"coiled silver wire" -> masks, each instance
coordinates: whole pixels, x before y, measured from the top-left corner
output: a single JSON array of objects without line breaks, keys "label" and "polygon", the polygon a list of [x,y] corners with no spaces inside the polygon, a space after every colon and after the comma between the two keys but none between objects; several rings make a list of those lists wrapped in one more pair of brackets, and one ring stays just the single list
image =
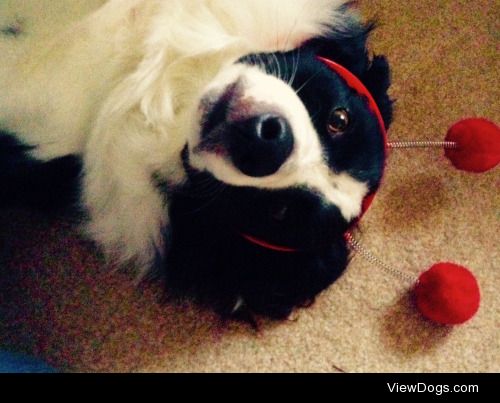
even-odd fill
[{"label": "coiled silver wire", "polygon": [[355,239],[351,233],[346,233],[345,237],[348,243],[353,250],[358,253],[369,262],[379,267],[385,271],[392,275],[400,278],[412,284],[418,283],[418,279],[395,268],[387,264],[380,259],[372,253],[366,249]]},{"label": "coiled silver wire", "polygon": [[[351,233],[347,233],[345,237],[352,250],[360,254],[367,261],[379,267],[391,275],[398,277],[413,284],[418,283],[418,279],[416,279],[412,276],[401,271],[387,264],[365,248],[355,239]],[[455,149],[459,148],[458,143],[451,141],[398,141],[394,142],[387,142],[388,148],[397,149],[422,148],[434,148]]]},{"label": "coiled silver wire", "polygon": [[394,149],[417,148],[436,148],[455,149],[459,148],[458,143],[450,141],[398,141],[394,142],[388,142],[388,147]]}]

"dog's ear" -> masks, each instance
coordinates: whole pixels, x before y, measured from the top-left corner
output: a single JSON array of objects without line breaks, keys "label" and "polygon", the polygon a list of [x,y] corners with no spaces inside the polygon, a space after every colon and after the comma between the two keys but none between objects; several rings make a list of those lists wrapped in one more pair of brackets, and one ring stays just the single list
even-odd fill
[{"label": "dog's ear", "polygon": [[369,60],[367,48],[367,41],[371,32],[375,27],[375,22],[371,21],[366,22],[362,22],[358,14],[352,11],[352,7],[349,3],[341,8],[343,16],[341,25],[337,25],[326,31],[320,36],[313,38],[306,43],[305,47],[311,50],[318,55],[334,61],[344,66],[358,77],[362,76],[369,66]]},{"label": "dog's ear", "polygon": [[361,75],[359,77],[364,84],[368,89],[374,98],[381,112],[386,128],[388,128],[392,122],[393,114],[393,102],[388,93],[391,82],[391,76],[389,64],[385,56],[377,55],[376,54],[370,62],[366,71]]},{"label": "dog's ear", "polygon": [[371,32],[377,27],[375,21],[362,22],[357,14],[353,13],[349,2],[343,9],[345,16],[344,23],[341,28],[332,29],[322,36],[311,39],[304,46],[316,54],[341,64],[359,78],[372,94],[381,111],[387,129],[392,121],[393,103],[387,92],[391,83],[389,64],[385,56],[375,56],[371,60],[367,47],[367,42]]}]

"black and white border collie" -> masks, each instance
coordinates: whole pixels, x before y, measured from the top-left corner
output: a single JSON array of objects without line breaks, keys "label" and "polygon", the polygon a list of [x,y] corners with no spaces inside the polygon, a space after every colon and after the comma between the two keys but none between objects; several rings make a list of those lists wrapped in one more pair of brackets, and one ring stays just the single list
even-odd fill
[{"label": "black and white border collie", "polygon": [[[171,293],[190,296],[226,315],[244,311],[285,319],[295,307],[310,304],[318,293],[334,282],[347,266],[348,254],[344,233],[360,217],[363,199],[379,187],[384,163],[384,143],[379,125],[366,100],[317,57],[322,56],[345,66],[365,84],[378,104],[386,127],[391,123],[392,104],[387,92],[390,84],[388,63],[383,56],[370,57],[365,46],[373,24],[363,24],[350,2],[336,0],[109,0],[100,8],[49,41],[33,41],[17,56],[0,61],[0,205],[24,204],[51,209],[78,202],[88,215],[87,231],[109,257],[121,263],[132,261],[145,273],[153,267],[162,269]],[[1,47],[16,46],[16,34],[2,39]]]}]

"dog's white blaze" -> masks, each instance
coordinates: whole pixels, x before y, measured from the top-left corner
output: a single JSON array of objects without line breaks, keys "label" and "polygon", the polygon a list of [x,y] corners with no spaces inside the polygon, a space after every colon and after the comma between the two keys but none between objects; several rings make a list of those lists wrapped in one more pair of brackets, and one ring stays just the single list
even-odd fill
[{"label": "dog's white blaze", "polygon": [[[312,124],[307,110],[293,89],[283,81],[262,71],[256,67],[241,64],[237,64],[227,68],[210,83],[203,93],[222,93],[228,85],[240,81],[244,89],[242,101],[250,105],[255,105],[261,113],[263,107],[268,107],[270,112],[279,111],[290,124],[294,132],[295,145],[293,154],[281,171],[288,171],[290,166],[303,165],[320,161],[322,157],[322,152],[318,137]],[[189,139],[189,144],[192,152],[200,140],[200,127],[192,131]],[[200,169],[206,168],[203,161],[194,154],[192,162],[194,166]],[[279,173],[268,179],[272,181],[279,181]],[[251,118],[252,111],[247,112]],[[221,176],[217,178],[224,180]]]},{"label": "dog's white blaze", "polygon": [[[255,67],[243,65],[235,65],[216,78],[205,92],[215,92],[222,93],[229,84],[240,81],[243,87],[242,99],[251,104],[268,107],[270,112],[278,109],[290,124],[294,135],[294,152],[276,174],[261,178],[255,178],[245,175],[235,167],[229,159],[209,152],[191,153],[190,163],[198,169],[210,171],[218,180],[236,186],[247,186],[272,189],[281,189],[296,186],[304,186],[319,193],[325,201],[335,204],[348,222],[360,214],[362,201],[368,190],[368,186],[346,173],[335,173],[330,170],[325,162],[318,134],[313,125],[307,110],[294,90],[282,80],[264,73]],[[193,151],[199,141],[200,130],[196,130],[191,139],[190,149]]]},{"label": "dog's white blaze", "polygon": [[302,180],[306,186],[316,190],[328,201],[336,205],[345,219],[349,221],[359,216],[362,208],[362,202],[369,190],[367,184],[357,180],[345,172],[340,174],[336,174],[329,171],[328,167],[322,166],[320,170],[327,170],[330,172],[319,172],[315,173],[314,170],[304,172]]},{"label": "dog's white blaze", "polygon": [[272,189],[282,189],[292,187],[304,186],[319,193],[326,201],[335,204],[339,209],[346,220],[350,221],[361,213],[363,199],[367,195],[369,190],[367,184],[356,179],[345,172],[337,174],[331,171],[323,160],[313,164],[303,164],[299,163],[292,168],[288,167],[271,176],[262,178],[254,178],[246,176],[234,167],[231,162],[212,153],[203,153],[204,167],[214,175],[217,179],[236,186],[245,186]]}]

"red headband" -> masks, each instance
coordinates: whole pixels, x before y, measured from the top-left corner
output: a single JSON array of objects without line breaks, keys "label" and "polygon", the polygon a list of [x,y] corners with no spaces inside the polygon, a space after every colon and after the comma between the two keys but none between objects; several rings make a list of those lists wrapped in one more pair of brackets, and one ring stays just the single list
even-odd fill
[{"label": "red headband", "polygon": [[[379,124],[380,131],[383,137],[384,149],[385,154],[384,157],[384,162],[386,158],[388,150],[388,137],[383,118],[378,106],[370,92],[362,82],[352,73],[347,69],[337,63],[325,58],[318,56],[318,59],[328,66],[332,70],[338,74],[346,83],[351,88],[367,100],[369,110],[376,116]],[[362,212],[356,221],[359,221],[364,214],[368,209],[372,203],[375,196],[375,192],[372,192],[365,197],[362,204]]]},{"label": "red headband", "polygon": [[[384,144],[384,162],[389,147],[403,148],[439,146],[445,148],[445,155],[456,168],[470,172],[485,172],[500,164],[500,130],[496,124],[481,118],[470,118],[459,121],[450,128],[444,142],[406,142],[388,143],[387,133],[381,113],[373,97],[361,81],[345,68],[330,60],[318,56],[318,59],[345,80],[346,84],[367,100],[369,110],[377,117]],[[471,271],[464,267],[449,262],[436,264],[420,275],[413,288],[416,305],[425,318],[440,324],[451,325],[463,323],[473,317],[479,308],[481,296],[478,283]],[[344,235],[346,242],[357,252],[389,273],[397,273],[403,277],[413,277],[388,266],[369,252],[363,249],[348,231]],[[247,241],[262,247],[279,252],[299,252],[299,250],[276,245],[248,235],[241,234]],[[373,201],[377,188],[364,198],[361,212],[353,225],[356,225]]]},{"label": "red headband", "polygon": [[[359,96],[363,97],[367,100],[368,108],[375,116],[379,124],[380,131],[383,137],[384,149],[384,162],[387,155],[388,145],[388,137],[383,118],[379,108],[370,92],[362,82],[352,73],[347,69],[337,63],[325,58],[318,56],[318,60],[322,62],[343,79],[349,87],[356,91]],[[299,252],[298,250],[293,248],[273,244],[253,236],[247,234],[241,233],[242,237],[249,242],[264,248],[278,252],[289,253]],[[368,209],[372,203],[376,193],[376,190],[366,196],[362,203],[362,210],[360,215],[356,220],[356,224]]]}]

